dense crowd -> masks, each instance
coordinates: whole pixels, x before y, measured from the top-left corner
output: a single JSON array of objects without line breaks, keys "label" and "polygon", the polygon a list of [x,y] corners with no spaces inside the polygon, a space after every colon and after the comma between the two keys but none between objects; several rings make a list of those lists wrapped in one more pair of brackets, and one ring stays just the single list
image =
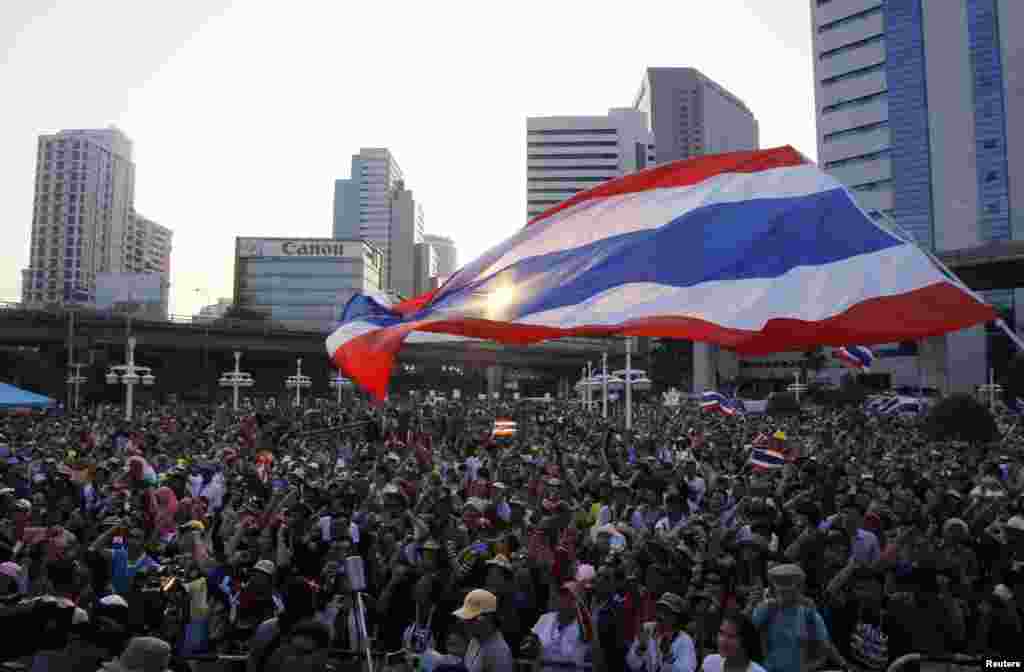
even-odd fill
[{"label": "dense crowd", "polygon": [[[222,409],[152,408],[128,423],[99,408],[78,416],[0,416],[0,661],[20,661],[35,670],[161,671],[194,664],[205,654],[238,654],[249,671],[322,670],[334,664],[472,672],[509,672],[526,659],[548,672],[575,667],[611,672],[882,670],[902,654],[964,652],[1006,660],[1022,660],[1021,612],[1015,596],[1024,592],[1024,465],[1018,443],[980,446],[928,441],[914,423],[868,416],[859,410],[810,410],[789,418],[702,414],[696,406],[637,405],[632,433],[575,404],[473,402],[373,407],[354,400],[343,408],[301,414],[290,409],[234,415]],[[779,465],[752,465],[751,452],[760,447],[787,458]],[[496,417],[517,422],[511,440],[491,437]]]}]

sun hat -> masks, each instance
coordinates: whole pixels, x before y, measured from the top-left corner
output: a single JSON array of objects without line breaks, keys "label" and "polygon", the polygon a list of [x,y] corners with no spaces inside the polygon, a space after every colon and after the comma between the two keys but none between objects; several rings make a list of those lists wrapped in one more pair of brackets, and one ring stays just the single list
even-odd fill
[{"label": "sun hat", "polygon": [[497,610],[497,599],[495,595],[488,591],[480,589],[476,589],[467,594],[461,608],[453,612],[453,615],[462,620],[473,620],[481,615],[495,613]]},{"label": "sun hat", "polygon": [[102,668],[114,672],[168,672],[171,655],[171,646],[163,640],[153,637],[135,637],[129,643],[126,649],[117,660],[103,663]]}]

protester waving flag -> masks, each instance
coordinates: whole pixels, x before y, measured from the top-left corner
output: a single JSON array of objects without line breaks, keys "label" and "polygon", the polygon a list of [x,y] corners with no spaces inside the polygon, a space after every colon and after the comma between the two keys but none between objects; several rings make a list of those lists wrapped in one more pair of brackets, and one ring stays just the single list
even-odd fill
[{"label": "protester waving flag", "polygon": [[844,346],[834,351],[834,356],[845,366],[863,372],[869,372],[874,359],[874,355],[870,349],[862,346]]},{"label": "protester waving flag", "polygon": [[[453,274],[441,288],[396,305],[364,295],[356,295],[345,308],[339,328],[327,338],[327,351],[337,368],[380,401],[384,399],[395,356],[410,332],[431,332],[523,345],[568,336],[646,336],[681,338],[716,344],[744,355],[803,350],[819,345],[870,344],[913,340],[938,335],[996,319],[995,310],[954,278],[947,277],[917,245],[882,228],[858,206],[847,189],[789,146],[774,149],[723,154],[664,164],[601,184],[546,211],[513,236]],[[494,220],[495,212],[484,212],[480,219]]]}]

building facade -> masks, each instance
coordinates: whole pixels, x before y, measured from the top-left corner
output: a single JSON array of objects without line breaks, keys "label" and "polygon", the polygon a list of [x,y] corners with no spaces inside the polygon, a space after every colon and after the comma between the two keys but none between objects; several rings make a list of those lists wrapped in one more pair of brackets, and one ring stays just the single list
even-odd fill
[{"label": "building facade", "polygon": [[413,269],[413,246],[423,239],[423,209],[412,199],[412,192],[406,189],[403,174],[391,152],[385,148],[362,148],[359,154],[352,155],[351,178],[335,181],[333,236],[337,239],[361,239],[369,241],[384,254],[383,276],[384,287],[409,297],[416,287]]},{"label": "building facade", "polygon": [[454,273],[458,268],[457,248],[454,242],[451,238],[444,236],[432,234],[424,234],[424,242],[429,243],[434,250],[437,256],[437,271],[435,275],[447,277]]},{"label": "building facade", "polygon": [[702,155],[755,149],[759,148],[759,125],[752,112],[739,98],[694,68],[653,67],[646,70],[632,108],[646,115],[653,135],[659,164]]},{"label": "building facade", "polygon": [[438,276],[439,260],[439,255],[433,245],[427,242],[415,244],[415,274],[416,280],[415,295],[419,295],[432,290],[431,279]]},{"label": "building facade", "polygon": [[336,325],[345,306],[356,293],[381,290],[383,255],[372,243],[361,240],[268,238],[236,238],[234,303],[239,309],[261,313],[274,322],[293,328],[328,331]]},{"label": "building facade", "polygon": [[[811,0],[819,164],[850,189],[863,208],[877,218],[892,219],[925,248],[937,252],[968,248],[988,242],[1024,237],[1024,127],[1024,52],[1016,26],[1024,25],[1024,4],[1010,0],[951,0],[945,2],[858,0]],[[979,327],[920,343],[925,360],[919,367],[928,386],[967,391],[986,380],[989,367],[1000,366],[993,352],[1006,350],[1004,335]],[[1020,290],[1010,288],[984,293],[985,299],[1002,310],[1009,324],[1024,325],[1016,307],[1022,298]],[[908,368],[894,359],[892,368]]]},{"label": "building facade", "polygon": [[579,192],[588,190],[603,182],[644,168],[654,163],[655,157],[654,141],[646,114],[627,108],[617,108],[602,116],[567,116],[533,117],[527,119],[527,221]]},{"label": "building facade", "polygon": [[[30,243],[29,267],[22,272],[22,299],[30,305],[77,303],[89,305],[96,301],[96,274],[134,272],[136,266],[146,267],[150,255],[144,252],[140,259],[134,205],[135,166],[132,157],[132,141],[116,127],[102,129],[66,130],[42,136],[38,139],[33,216]],[[159,226],[165,234],[169,268],[170,232]]]}]

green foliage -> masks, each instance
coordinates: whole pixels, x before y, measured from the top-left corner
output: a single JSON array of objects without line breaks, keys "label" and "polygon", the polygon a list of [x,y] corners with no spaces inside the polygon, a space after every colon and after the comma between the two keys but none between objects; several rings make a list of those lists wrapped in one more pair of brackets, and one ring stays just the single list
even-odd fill
[{"label": "green foliage", "polygon": [[650,356],[651,366],[650,377],[656,389],[662,391],[673,387],[682,390],[688,389],[690,377],[692,373],[692,358],[693,346],[692,342],[676,339],[662,338],[652,347]]},{"label": "green foliage", "polygon": [[931,409],[925,420],[925,430],[931,440],[940,441],[958,440],[978,444],[999,440],[999,433],[995,420],[987,407],[969,394],[955,394],[942,400]]},{"label": "green foliage", "polygon": [[793,393],[786,392],[784,393],[775,393],[768,401],[766,413],[773,416],[794,415],[799,414],[801,409]]}]

